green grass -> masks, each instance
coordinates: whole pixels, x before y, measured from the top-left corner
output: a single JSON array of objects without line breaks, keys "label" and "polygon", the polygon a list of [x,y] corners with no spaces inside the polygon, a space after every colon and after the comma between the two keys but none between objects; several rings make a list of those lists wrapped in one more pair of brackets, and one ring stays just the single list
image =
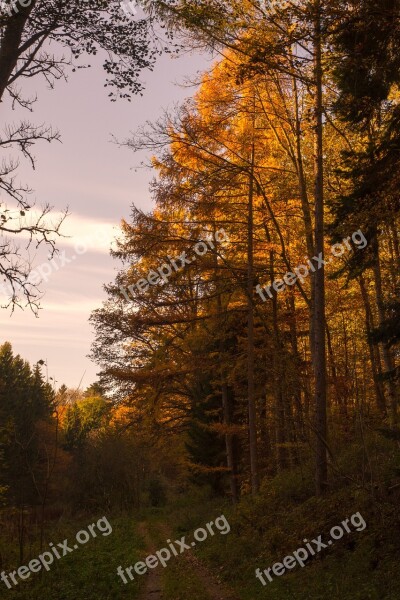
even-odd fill
[{"label": "green grass", "polygon": [[[135,523],[132,517],[109,517],[113,530],[112,534],[108,536],[98,535],[96,539],[91,539],[83,546],[52,564],[49,572],[45,571],[31,575],[28,580],[22,581],[10,591],[0,580],[1,592],[0,597],[12,600],[112,600],[135,599],[138,595],[140,582],[136,580],[125,585],[116,573],[118,566],[124,567],[133,564],[140,559],[143,552],[143,545],[136,532]],[[46,538],[56,544],[67,538],[72,543],[78,530],[87,528],[88,524],[96,521],[88,518],[83,521],[64,523],[50,529],[47,533]],[[9,540],[0,539],[0,552],[7,557],[7,564],[3,564],[3,570],[7,573],[18,568],[18,559],[17,548],[9,545]],[[33,546],[28,557],[24,558],[24,565],[28,564],[29,560],[38,556],[40,552],[39,547]],[[44,551],[48,549],[45,544]]]},{"label": "green grass", "polygon": [[183,557],[169,564],[163,571],[163,599],[168,600],[212,600],[210,595],[204,589],[202,581],[190,567]]}]

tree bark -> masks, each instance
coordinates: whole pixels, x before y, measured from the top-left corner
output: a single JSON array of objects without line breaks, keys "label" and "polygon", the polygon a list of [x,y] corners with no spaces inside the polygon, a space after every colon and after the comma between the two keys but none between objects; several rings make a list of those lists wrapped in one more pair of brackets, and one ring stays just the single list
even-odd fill
[{"label": "tree bark", "polygon": [[[397,401],[396,388],[393,380],[389,375],[393,373],[394,367],[394,363],[390,348],[385,341],[381,343],[383,362],[387,377],[386,386],[389,409],[390,424],[393,428],[397,423]],[[376,301],[379,318],[379,325],[382,325],[385,321],[386,316],[385,311],[380,260],[379,251],[379,244],[377,236],[375,239],[375,260],[373,270],[375,283]]]},{"label": "tree bark", "polygon": [[[322,495],[327,487],[327,403],[326,370],[325,323],[325,273],[323,264],[315,273],[314,342],[313,360],[315,380],[316,452],[316,492],[318,496]],[[315,4],[314,47],[315,104],[315,188],[314,192],[315,206],[315,246],[316,254],[324,257],[324,174],[323,151],[323,103],[322,58],[321,1],[317,0]]]},{"label": "tree bark", "polygon": [[7,23],[4,28],[4,34],[0,42],[0,101],[1,101],[13,71],[17,64],[18,59],[20,55],[20,49],[24,28],[31,12],[36,2],[32,0],[29,6],[25,7],[18,5],[18,12],[9,17]]},{"label": "tree bark", "polygon": [[[225,364],[225,331],[223,325],[223,312],[221,283],[218,274],[218,256],[215,252],[213,255],[214,261],[214,274],[217,290],[217,322],[219,337],[219,357],[220,365],[221,387],[223,417],[223,421],[225,428],[225,441],[227,468],[228,468],[230,490],[233,504],[237,503],[239,494],[238,490],[237,473],[237,466],[235,450],[235,439],[230,430],[233,418],[233,409],[227,379]],[[217,228],[214,222],[214,240]]]},{"label": "tree bark", "polygon": [[385,398],[380,379],[381,373],[379,354],[377,357],[377,352],[379,352],[378,347],[373,344],[371,340],[371,335],[374,325],[373,316],[363,274],[358,278],[363,300],[365,312],[365,321],[367,340],[369,351],[373,380],[374,384],[376,405],[379,412],[384,416],[387,414]]},{"label": "tree bark", "polygon": [[251,487],[253,495],[257,493],[259,484],[258,479],[257,438],[256,409],[255,386],[255,364],[254,331],[254,309],[253,305],[254,267],[253,245],[254,225],[254,209],[253,205],[254,199],[254,171],[255,153],[254,130],[254,121],[253,121],[250,174],[249,181],[248,208],[248,232],[247,255],[248,262],[247,279],[248,330],[247,374],[248,378],[248,400],[249,422],[250,465],[251,469]]}]

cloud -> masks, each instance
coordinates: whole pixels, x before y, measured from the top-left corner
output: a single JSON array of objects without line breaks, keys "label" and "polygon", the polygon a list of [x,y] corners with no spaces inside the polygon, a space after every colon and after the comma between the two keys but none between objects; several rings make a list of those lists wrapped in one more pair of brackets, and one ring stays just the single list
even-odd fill
[{"label": "cloud", "polygon": [[[116,237],[120,235],[120,228],[115,225],[115,221],[97,220],[92,218],[88,218],[78,214],[70,214],[64,221],[59,232],[65,237],[52,236],[58,247],[71,247],[78,250],[78,254],[83,254],[84,249],[99,253],[108,254],[113,244]],[[17,216],[13,223],[13,228],[16,229],[22,225],[27,225],[35,223],[41,214],[40,208],[35,207],[25,213],[27,214],[23,217]],[[41,225],[50,228],[55,228],[62,217],[62,213],[57,211],[52,211],[43,219]],[[29,233],[23,233],[18,235],[18,239],[25,240],[29,239]]]}]

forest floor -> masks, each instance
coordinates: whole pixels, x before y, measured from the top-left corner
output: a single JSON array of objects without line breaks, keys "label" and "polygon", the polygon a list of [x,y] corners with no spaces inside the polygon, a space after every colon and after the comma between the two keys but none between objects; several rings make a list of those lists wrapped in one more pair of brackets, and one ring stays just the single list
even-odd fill
[{"label": "forest floor", "polygon": [[[140,600],[163,600],[162,585],[162,581],[161,568],[159,567],[148,571],[146,582],[142,589],[140,596]],[[146,522],[141,521],[138,526],[138,531],[145,543],[146,550],[148,554],[152,554],[157,550],[149,534]]]},{"label": "forest floor", "polygon": [[[139,576],[134,573],[134,580],[124,584],[116,571],[120,565],[124,570],[166,546],[167,537],[180,539],[181,534],[174,535],[169,513],[162,510],[150,510],[138,515],[111,516],[109,520],[113,528],[112,535],[92,540],[69,555],[53,563],[49,571],[31,575],[27,581],[19,580],[18,585],[10,589],[0,580],[0,598],[15,600],[128,600],[241,600],[214,571],[212,565],[208,566],[190,550],[170,560],[165,568],[149,569],[145,575]],[[45,550],[48,543],[66,539],[71,540],[79,529],[84,529],[90,519],[85,519],[68,522],[62,521],[47,528]],[[4,533],[0,537],[0,558],[7,555],[7,561],[3,561],[2,568],[7,575],[19,566],[18,547]],[[33,543],[26,551],[23,564],[40,555],[40,548]]]},{"label": "forest floor", "polygon": [[[400,580],[398,568],[399,532],[398,494],[385,504],[372,505],[369,498],[358,491],[356,496],[342,495],[322,501],[308,500],[301,509],[292,508],[285,514],[284,505],[260,505],[252,511],[249,503],[235,510],[214,500],[176,509],[160,509],[143,513],[109,518],[113,526],[113,535],[92,541],[78,551],[54,563],[50,571],[34,575],[9,591],[0,581],[0,598],[15,600],[333,600],[400,600]],[[255,569],[271,566],[298,547],[305,535],[310,539],[354,512],[355,505],[368,523],[365,531],[354,533],[301,568],[297,568],[263,587],[255,577]],[[227,536],[217,535],[169,560],[165,568],[159,567],[124,584],[117,574],[118,565],[126,568],[167,546],[167,539],[177,540],[221,514],[225,514],[233,529]],[[46,543],[71,538],[84,522],[60,523],[51,533]],[[7,573],[19,564],[16,545],[12,562],[3,563],[2,568]],[[9,554],[10,548],[0,544],[1,555]],[[29,556],[38,556],[37,548],[31,548]]]},{"label": "forest floor", "polygon": [[[245,496],[236,507],[227,500],[213,496],[204,488],[187,489],[183,495],[171,496],[167,506],[122,514],[106,515],[112,525],[112,535],[100,536],[52,564],[50,571],[33,574],[9,590],[0,580],[0,599],[18,600],[400,600],[400,572],[398,566],[400,546],[400,448],[392,442],[380,440],[373,445],[356,451],[349,446],[346,455],[339,457],[338,465],[346,471],[347,477],[333,478],[329,493],[323,498],[314,497],[313,469],[304,464],[296,470],[284,472],[264,482],[257,497]],[[356,513],[365,523],[365,527],[354,528],[340,539],[308,560],[303,568],[296,567],[263,586],[255,575],[257,567],[263,570],[279,562],[302,546],[305,538],[312,540],[321,535],[325,542],[331,530]],[[26,541],[23,562],[19,558],[17,533],[5,528],[0,531],[0,570],[7,574],[40,555],[37,532],[32,531]],[[116,571],[120,565],[124,570],[174,542],[186,539],[187,549],[168,560],[165,568],[151,569],[124,584]],[[78,531],[87,527],[96,517],[82,515],[69,521],[65,519],[46,525],[44,550],[50,544],[73,539]],[[194,531],[225,518],[229,531],[219,529],[194,547]],[[370,460],[380,474],[378,479],[355,479],[361,472],[366,449]]]},{"label": "forest floor", "polygon": [[[147,572],[147,580],[140,595],[139,600],[187,600],[197,598],[201,600],[241,600],[238,596],[223,582],[215,575],[211,569],[192,552],[189,551],[173,559],[175,563],[166,565],[168,570],[171,566],[171,571],[165,570],[160,566]],[[138,527],[138,531],[145,543],[147,554],[154,554],[159,544],[172,535],[166,523],[157,519],[150,524],[146,522],[141,522]]]}]

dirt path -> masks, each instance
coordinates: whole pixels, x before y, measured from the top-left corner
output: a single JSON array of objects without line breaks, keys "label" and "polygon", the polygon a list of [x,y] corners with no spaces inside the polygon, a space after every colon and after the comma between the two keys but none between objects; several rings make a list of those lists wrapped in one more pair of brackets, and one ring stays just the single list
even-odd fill
[{"label": "dirt path", "polygon": [[213,576],[207,567],[192,553],[188,552],[185,556],[185,559],[195,571],[200,580],[202,581],[204,588],[213,600],[239,600],[237,595],[226,585]]},{"label": "dirt path", "polygon": [[[198,578],[201,582],[205,592],[210,596],[211,600],[239,600],[238,596],[225,584],[218,580],[209,570],[192,552],[188,551],[177,560],[184,560],[191,570],[193,570]],[[161,600],[164,598],[162,588],[162,569],[159,567],[148,571],[147,580],[139,600]],[[154,553],[156,549],[147,528],[146,523],[142,522],[138,527],[139,534],[143,537],[146,545],[146,552],[150,553]]]},{"label": "dirt path", "polygon": [[[162,591],[162,586],[161,567],[154,569],[148,570],[147,575],[146,583],[142,592],[140,595],[139,600],[162,600],[163,596]],[[145,523],[141,522],[138,527],[138,531],[145,541],[146,547],[146,551],[150,554],[156,551],[154,544],[152,541]]]}]

